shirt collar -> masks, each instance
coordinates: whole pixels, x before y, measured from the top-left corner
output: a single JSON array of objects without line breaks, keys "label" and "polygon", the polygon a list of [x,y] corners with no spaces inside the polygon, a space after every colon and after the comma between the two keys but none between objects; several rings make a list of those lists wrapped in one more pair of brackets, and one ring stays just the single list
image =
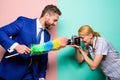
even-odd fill
[{"label": "shirt collar", "polygon": [[41,25],[38,18],[37,21],[37,28],[39,29],[43,27]]},{"label": "shirt collar", "polygon": [[94,37],[93,46],[94,49],[96,47],[96,43],[97,39],[98,38]]},{"label": "shirt collar", "polygon": [[93,43],[93,47],[92,45],[88,45],[87,48],[88,49],[89,49],[90,53],[93,49],[93,52],[96,46],[96,42],[97,38],[95,37],[94,36]]},{"label": "shirt collar", "polygon": [[94,49],[96,42],[95,44],[96,41],[96,37],[94,37],[93,43],[93,47]]}]

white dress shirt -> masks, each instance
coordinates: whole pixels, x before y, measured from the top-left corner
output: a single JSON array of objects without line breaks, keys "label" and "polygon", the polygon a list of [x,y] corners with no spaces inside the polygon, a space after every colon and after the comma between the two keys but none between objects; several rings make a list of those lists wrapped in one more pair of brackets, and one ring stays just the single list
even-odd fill
[{"label": "white dress shirt", "polygon": [[[36,26],[37,30],[36,28],[37,32],[37,37],[40,30],[40,28],[42,28],[41,24],[40,23],[38,18],[37,21],[37,28]],[[44,43],[44,31],[42,31],[41,36],[40,44],[43,43]]]}]

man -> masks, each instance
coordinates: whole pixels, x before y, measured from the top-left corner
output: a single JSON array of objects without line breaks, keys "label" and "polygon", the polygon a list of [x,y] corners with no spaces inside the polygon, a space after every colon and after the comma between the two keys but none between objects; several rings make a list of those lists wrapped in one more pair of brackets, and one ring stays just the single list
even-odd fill
[{"label": "man", "polygon": [[[47,65],[48,58],[48,54],[47,53],[42,55],[32,56],[30,56],[31,49],[30,48],[32,44],[36,44],[46,42],[50,40],[50,35],[48,31],[46,31],[50,29],[55,26],[56,26],[58,20],[61,13],[59,9],[54,5],[47,5],[43,10],[40,18],[38,19],[32,19],[21,16],[19,17],[13,22],[7,25],[0,28],[0,44],[3,46],[6,51],[6,52],[3,57],[0,63],[0,80],[45,80]],[[13,57],[7,58],[6,57],[6,56],[14,54],[15,54],[18,53],[19,55]],[[39,36],[39,32],[41,32],[40,34]]]}]

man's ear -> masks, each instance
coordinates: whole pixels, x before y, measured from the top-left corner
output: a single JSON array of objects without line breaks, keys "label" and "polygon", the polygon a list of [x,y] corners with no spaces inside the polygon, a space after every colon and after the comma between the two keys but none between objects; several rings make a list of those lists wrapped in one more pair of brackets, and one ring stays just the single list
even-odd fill
[{"label": "man's ear", "polygon": [[50,16],[50,14],[49,13],[45,13],[45,18],[49,18]]}]

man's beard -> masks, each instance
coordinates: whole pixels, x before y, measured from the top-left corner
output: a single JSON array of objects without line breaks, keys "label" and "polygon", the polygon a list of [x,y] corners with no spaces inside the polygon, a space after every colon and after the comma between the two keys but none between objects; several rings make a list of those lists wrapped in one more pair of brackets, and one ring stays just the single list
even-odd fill
[{"label": "man's beard", "polygon": [[49,26],[46,22],[45,24],[45,28],[49,30],[51,29],[50,24]]}]

